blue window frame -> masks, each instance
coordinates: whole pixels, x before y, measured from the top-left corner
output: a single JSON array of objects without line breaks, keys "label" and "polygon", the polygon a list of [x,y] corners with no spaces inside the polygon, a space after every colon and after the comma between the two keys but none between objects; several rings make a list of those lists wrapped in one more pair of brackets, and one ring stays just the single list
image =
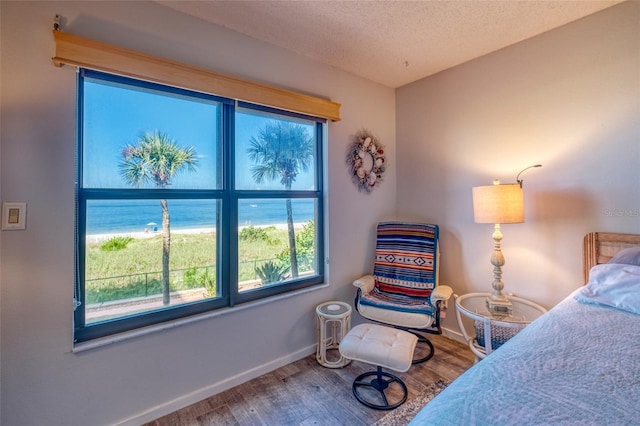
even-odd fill
[{"label": "blue window frame", "polygon": [[324,282],[323,252],[323,119],[89,70],[81,69],[78,74],[78,117],[76,239],[75,342],[80,342],[272,296]]}]

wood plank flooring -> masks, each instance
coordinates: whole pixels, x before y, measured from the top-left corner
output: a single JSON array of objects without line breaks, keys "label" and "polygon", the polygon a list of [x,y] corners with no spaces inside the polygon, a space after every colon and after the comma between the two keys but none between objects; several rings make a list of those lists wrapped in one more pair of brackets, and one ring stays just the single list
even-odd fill
[{"label": "wood plank flooring", "polygon": [[[243,425],[332,425],[371,425],[389,412],[371,409],[361,404],[353,397],[351,387],[354,378],[366,371],[375,370],[371,365],[358,362],[353,362],[342,369],[331,369],[320,366],[312,355],[216,395],[151,422],[145,426]],[[466,345],[442,336],[429,336],[435,347],[435,356],[425,363],[414,365],[405,373],[390,372],[401,378],[408,386],[410,400],[420,394],[426,387],[439,380],[452,381],[474,364],[474,356]]]}]

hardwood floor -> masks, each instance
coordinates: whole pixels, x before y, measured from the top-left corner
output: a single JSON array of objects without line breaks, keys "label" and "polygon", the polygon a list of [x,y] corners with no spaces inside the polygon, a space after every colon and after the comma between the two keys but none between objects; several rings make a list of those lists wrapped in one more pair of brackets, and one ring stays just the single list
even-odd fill
[{"label": "hardwood floor", "polygon": [[[353,362],[343,369],[331,369],[320,366],[312,355],[245,383],[151,422],[146,426],[239,425],[371,425],[389,412],[371,409],[361,404],[353,397],[351,387],[354,378],[366,371],[375,370],[371,365],[358,362]],[[409,391],[408,401],[420,394],[426,387],[439,380],[451,382],[473,364],[475,358],[467,346],[442,336],[429,336],[436,349],[434,357],[425,363],[414,365],[405,373],[394,373],[405,382]]]}]

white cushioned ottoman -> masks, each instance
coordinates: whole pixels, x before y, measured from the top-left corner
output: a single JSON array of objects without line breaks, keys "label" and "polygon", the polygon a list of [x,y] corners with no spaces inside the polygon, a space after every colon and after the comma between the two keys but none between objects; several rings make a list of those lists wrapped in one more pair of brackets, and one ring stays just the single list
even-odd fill
[{"label": "white cushioned ottoman", "polygon": [[[360,324],[350,330],[340,343],[339,350],[342,356],[349,359],[376,365],[377,370],[365,373],[356,378],[352,387],[354,395],[361,403],[375,409],[388,410],[396,408],[405,402],[407,398],[407,387],[398,377],[386,372],[382,372],[382,368],[403,372],[407,371],[412,365],[413,353],[419,338],[411,333],[401,330],[376,324]],[[385,390],[396,383],[402,391],[402,396],[398,402],[389,402]],[[372,388],[378,391],[379,395],[374,399],[370,397],[366,398],[360,388]],[[375,376],[371,381],[365,381],[364,379],[371,376]]]}]

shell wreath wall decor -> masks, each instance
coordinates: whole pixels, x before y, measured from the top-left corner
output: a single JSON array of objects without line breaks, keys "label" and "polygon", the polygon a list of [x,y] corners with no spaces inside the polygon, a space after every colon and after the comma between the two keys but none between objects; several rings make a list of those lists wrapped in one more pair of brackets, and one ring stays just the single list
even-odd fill
[{"label": "shell wreath wall decor", "polygon": [[346,161],[354,183],[360,191],[369,193],[378,185],[382,182],[386,164],[384,146],[380,141],[367,130],[364,129],[359,131],[353,136],[352,141],[349,145]]}]

